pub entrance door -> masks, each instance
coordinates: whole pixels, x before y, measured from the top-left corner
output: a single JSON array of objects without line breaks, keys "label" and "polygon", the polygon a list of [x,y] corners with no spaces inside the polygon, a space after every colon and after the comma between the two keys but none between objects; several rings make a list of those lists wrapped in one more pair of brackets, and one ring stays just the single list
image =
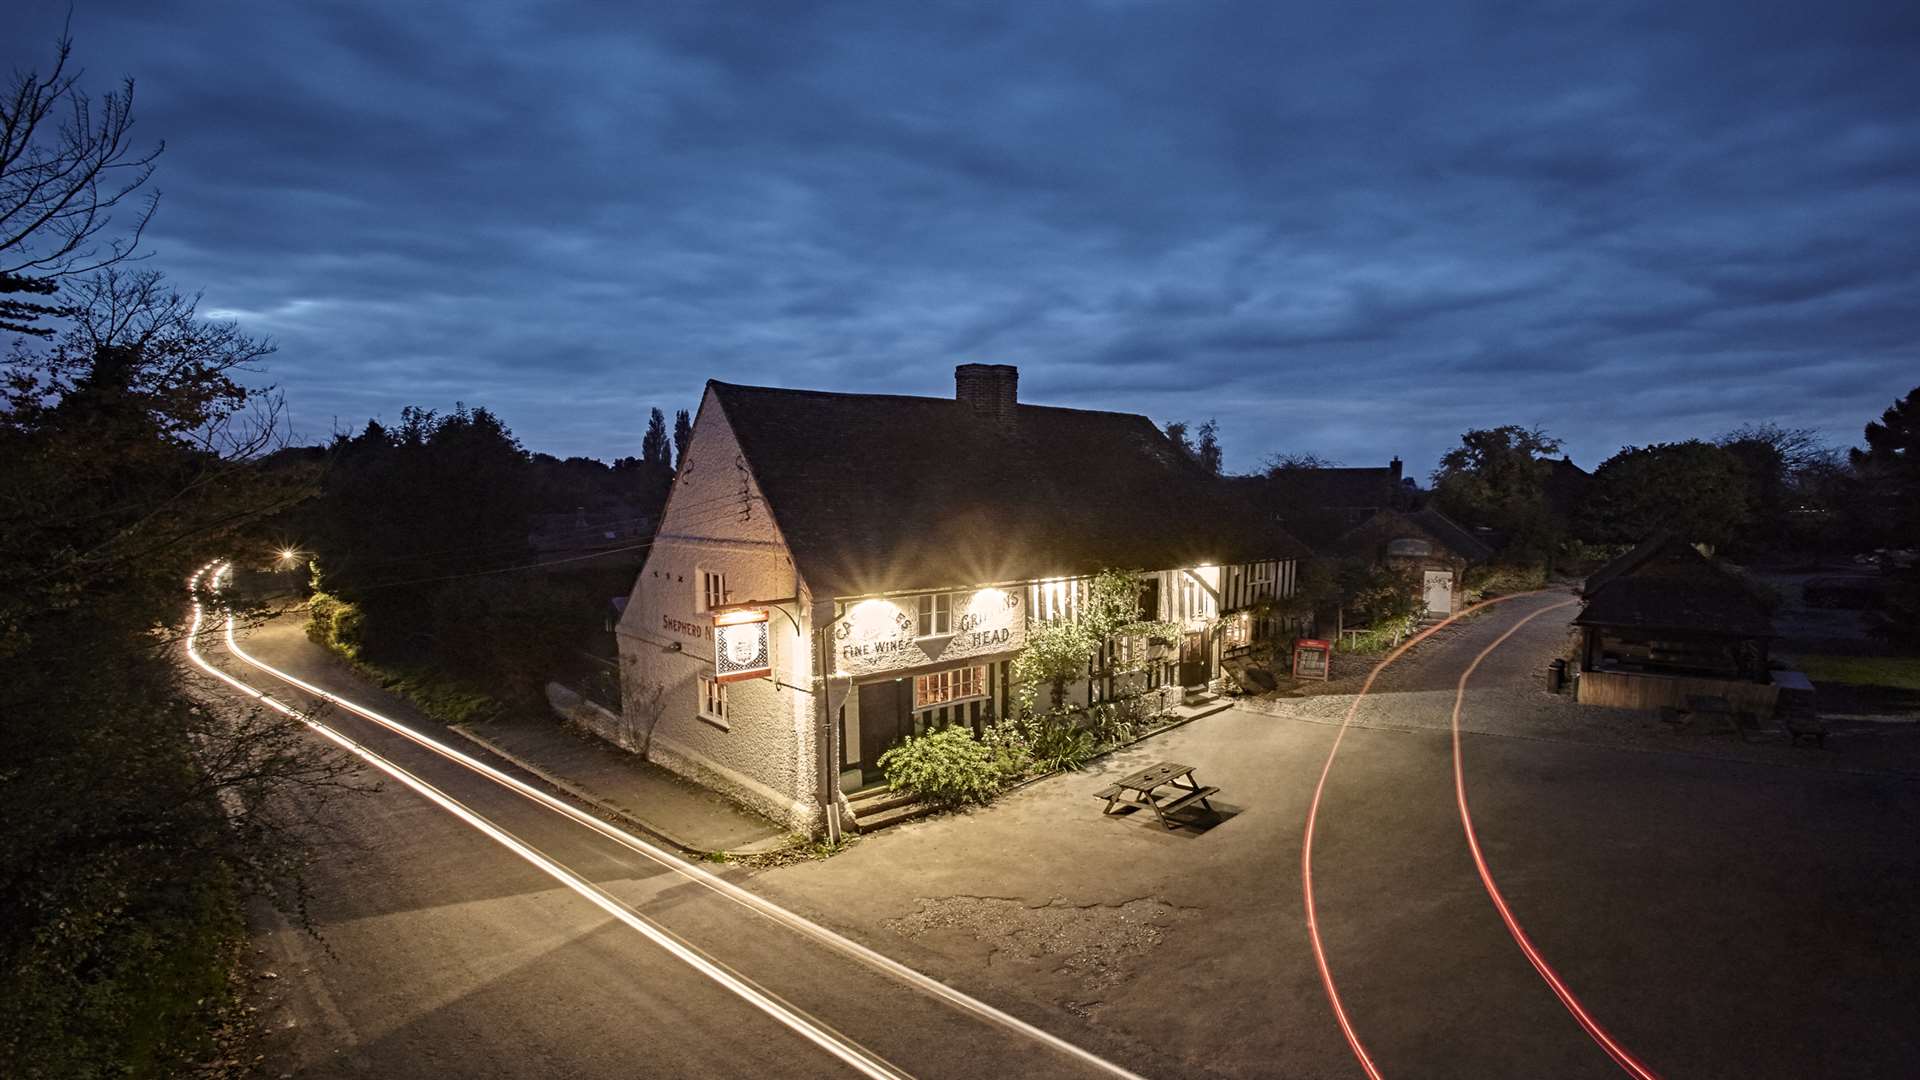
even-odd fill
[{"label": "pub entrance door", "polygon": [[1212,679],[1211,660],[1208,636],[1204,631],[1185,634],[1181,642],[1179,658],[1179,680],[1182,687],[1203,687]]},{"label": "pub entrance door", "polygon": [[859,717],[860,763],[864,779],[870,782],[880,777],[877,761],[881,754],[912,734],[912,680],[902,678],[860,685],[858,703]]}]

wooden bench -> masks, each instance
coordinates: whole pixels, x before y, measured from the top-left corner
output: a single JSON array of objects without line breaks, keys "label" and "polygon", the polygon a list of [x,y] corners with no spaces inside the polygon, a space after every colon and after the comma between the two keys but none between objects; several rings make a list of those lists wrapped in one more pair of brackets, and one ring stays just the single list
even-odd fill
[{"label": "wooden bench", "polygon": [[1094,793],[1094,797],[1104,800],[1108,803],[1102,813],[1112,813],[1116,803],[1127,790],[1114,783]]},{"label": "wooden bench", "polygon": [[[1211,786],[1203,786],[1158,806],[1163,816],[1174,813],[1197,802],[1210,811],[1214,810],[1208,801],[1208,797],[1219,793],[1219,788]],[[1168,823],[1168,829],[1176,827],[1177,823]]]}]

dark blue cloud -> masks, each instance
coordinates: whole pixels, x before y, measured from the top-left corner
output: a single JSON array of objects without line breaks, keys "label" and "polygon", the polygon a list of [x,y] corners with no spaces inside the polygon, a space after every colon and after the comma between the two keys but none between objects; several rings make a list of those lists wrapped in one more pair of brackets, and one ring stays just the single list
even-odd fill
[{"label": "dark blue cloud", "polygon": [[[1465,426],[1540,422],[1589,465],[1621,445],[1710,434],[1755,419],[1818,427],[1845,441],[1920,376],[1920,186],[1920,9],[1904,4],[1739,3],[1355,5],[1240,3],[622,5],[82,3],[72,25],[93,85],[137,76],[140,132],[167,141],[154,264],[281,348],[271,367],[309,438],[414,404],[487,403],[534,448],[608,456],[635,453],[648,405],[690,406],[704,378],[886,392],[947,393],[956,361],[1017,362],[1030,399],[1221,422],[1231,467],[1250,467],[1271,451],[1311,451],[1359,465],[1399,454],[1422,473]],[[16,3],[0,62],[41,63],[66,11],[65,0]]]}]

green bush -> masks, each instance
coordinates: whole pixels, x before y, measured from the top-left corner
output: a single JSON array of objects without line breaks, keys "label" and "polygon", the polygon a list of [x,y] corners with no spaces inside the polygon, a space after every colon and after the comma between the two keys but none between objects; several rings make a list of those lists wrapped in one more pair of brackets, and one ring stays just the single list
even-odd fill
[{"label": "green bush", "polygon": [[310,639],[351,659],[359,659],[364,643],[364,616],[357,606],[326,593],[316,591],[311,597],[308,604],[309,619],[306,632]]},{"label": "green bush", "polygon": [[1075,714],[1067,710],[1054,710],[1047,713],[1029,716],[1025,724],[1036,768],[1042,772],[1081,769],[1097,751],[1094,733],[1078,727]]},{"label": "green bush", "polygon": [[969,728],[954,726],[919,737],[911,737],[881,755],[877,762],[891,790],[910,793],[923,800],[947,807],[990,802],[1000,789],[1002,774],[993,749],[973,737]]},{"label": "green bush", "polygon": [[1026,777],[1033,769],[1033,754],[1031,745],[1017,724],[1005,720],[986,724],[980,741],[988,750],[1005,785]]}]

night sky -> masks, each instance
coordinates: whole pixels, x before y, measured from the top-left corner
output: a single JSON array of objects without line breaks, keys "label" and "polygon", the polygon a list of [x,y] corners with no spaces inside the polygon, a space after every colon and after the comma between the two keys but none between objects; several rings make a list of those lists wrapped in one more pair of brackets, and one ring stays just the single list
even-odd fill
[{"label": "night sky", "polygon": [[[1843,445],[1920,376],[1920,4],[1777,3],[1325,4],[1172,2],[531,4],[75,2],[71,30],[92,91],[136,76],[138,134],[165,143],[149,264],[280,348],[263,378],[285,389],[302,442],[416,405],[492,407],[531,450],[609,457],[637,454],[648,405],[693,408],[704,380],[950,396],[955,362],[1017,363],[1024,400],[1220,422],[1231,470],[1292,450],[1366,466],[1399,453],[1422,478],[1464,427],[1542,423],[1589,469],[1621,445],[1712,435],[1749,420],[1818,427]],[[12,0],[0,39],[0,68],[46,67],[67,0]]]}]

